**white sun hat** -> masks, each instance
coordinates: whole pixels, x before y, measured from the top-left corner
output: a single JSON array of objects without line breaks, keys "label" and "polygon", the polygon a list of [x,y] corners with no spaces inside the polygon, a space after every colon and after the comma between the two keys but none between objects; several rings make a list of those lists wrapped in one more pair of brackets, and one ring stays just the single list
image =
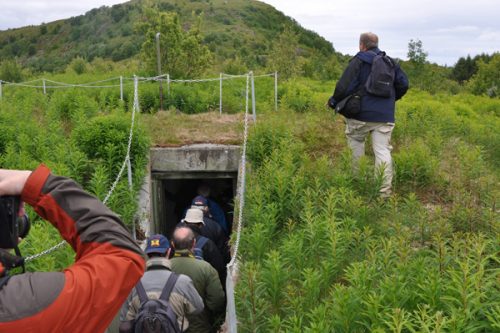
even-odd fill
[{"label": "white sun hat", "polygon": [[205,224],[203,220],[203,211],[197,208],[192,208],[187,210],[185,218],[181,221],[183,222],[188,223],[200,223]]}]

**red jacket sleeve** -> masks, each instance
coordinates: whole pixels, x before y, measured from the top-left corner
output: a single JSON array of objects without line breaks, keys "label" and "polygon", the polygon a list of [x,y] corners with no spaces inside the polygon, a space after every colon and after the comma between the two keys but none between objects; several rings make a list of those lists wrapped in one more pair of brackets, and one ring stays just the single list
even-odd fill
[{"label": "red jacket sleeve", "polygon": [[[76,252],[76,262],[63,272],[64,278],[59,293],[50,304],[35,313],[17,314],[23,316],[19,319],[14,315],[11,321],[0,323],[0,332],[20,331],[27,332],[103,332],[109,325],[130,291],[144,273],[145,266],[143,254],[118,217],[97,199],[84,191],[73,181],[68,178],[53,176],[45,166],[40,166],[28,179],[21,196],[24,201],[32,206],[39,215],[52,223]],[[36,298],[46,297],[47,292],[39,292],[33,289],[33,298],[42,305],[44,300]],[[19,275],[18,280],[24,278],[35,279],[44,273]],[[10,299],[8,303],[13,307],[24,300]],[[0,291],[0,302],[7,304],[1,300],[2,294]],[[37,285],[35,281],[27,285]]]}]

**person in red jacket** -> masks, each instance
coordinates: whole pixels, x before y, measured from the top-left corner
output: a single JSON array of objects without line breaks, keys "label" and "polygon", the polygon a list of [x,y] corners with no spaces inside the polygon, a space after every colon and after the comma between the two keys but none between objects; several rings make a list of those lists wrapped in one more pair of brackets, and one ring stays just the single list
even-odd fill
[{"label": "person in red jacket", "polygon": [[0,290],[0,332],[104,332],[116,314],[131,290],[144,273],[145,267],[144,254],[132,238],[124,225],[117,216],[95,197],[87,193],[71,179],[52,175],[47,167],[42,165],[34,171],[4,170],[0,168],[0,196],[9,195],[20,196],[22,201],[32,206],[38,215],[52,223],[76,252],[75,263],[62,272],[37,272],[20,274],[10,277]]}]

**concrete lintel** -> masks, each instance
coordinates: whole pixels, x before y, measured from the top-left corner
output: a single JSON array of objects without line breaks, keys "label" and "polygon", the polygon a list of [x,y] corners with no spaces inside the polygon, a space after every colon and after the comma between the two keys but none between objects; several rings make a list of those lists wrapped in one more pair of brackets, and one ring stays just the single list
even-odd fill
[{"label": "concrete lintel", "polygon": [[240,156],[240,146],[232,145],[202,144],[196,144],[173,148],[152,148],[150,152],[151,172],[182,172],[199,171],[222,172],[238,171]]}]

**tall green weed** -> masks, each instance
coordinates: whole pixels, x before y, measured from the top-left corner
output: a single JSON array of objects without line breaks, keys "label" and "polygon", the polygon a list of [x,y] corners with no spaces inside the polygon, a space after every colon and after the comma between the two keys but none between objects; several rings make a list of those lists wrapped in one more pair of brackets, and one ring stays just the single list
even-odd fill
[{"label": "tall green weed", "polygon": [[[493,134],[490,147],[486,148],[484,130],[498,121],[489,103],[483,109],[478,97],[464,100],[463,96],[431,95],[415,91],[402,101],[393,138],[395,167],[394,196],[388,200],[377,199],[380,178],[375,172],[371,153],[361,161],[358,171],[354,172],[350,154],[338,132],[325,134],[329,122],[335,122],[335,118],[322,116],[310,107],[297,122],[297,112],[281,110],[282,119],[272,114],[253,128],[249,143],[250,172],[248,182],[245,212],[246,227],[243,231],[241,252],[243,267],[237,287],[237,310],[241,331],[336,332],[491,332],[497,330],[499,253],[498,240],[498,177],[495,168],[497,156],[491,156],[492,149],[500,140]],[[336,150],[318,140],[325,139],[335,140]]]}]

